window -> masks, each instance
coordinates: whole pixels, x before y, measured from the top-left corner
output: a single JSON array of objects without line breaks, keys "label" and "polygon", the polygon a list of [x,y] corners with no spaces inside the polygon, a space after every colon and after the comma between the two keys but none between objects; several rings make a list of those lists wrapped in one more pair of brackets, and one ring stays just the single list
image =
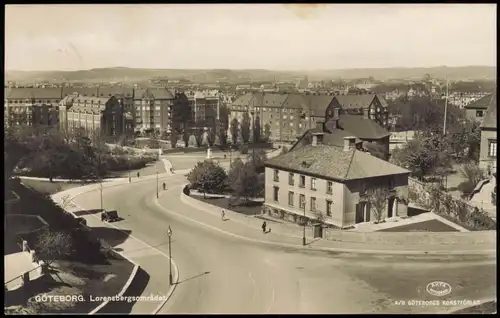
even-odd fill
[{"label": "window", "polygon": [[279,188],[275,186],[274,188],[273,186],[273,200],[276,202],[280,201],[279,200]]},{"label": "window", "polygon": [[477,110],[476,113],[476,117],[483,117],[483,111],[481,110]]},{"label": "window", "polygon": [[299,187],[305,187],[305,176],[301,175],[299,181]]},{"label": "window", "polygon": [[300,194],[299,199],[299,205],[301,209],[305,209],[305,196],[304,194]]},{"label": "window", "polygon": [[275,169],[274,171],[274,175],[273,180],[277,182],[279,181],[279,170]]},{"label": "window", "polygon": [[333,182],[331,181],[327,181],[327,192],[328,194],[332,194],[333,192]]},{"label": "window", "polygon": [[332,201],[328,200],[326,200],[326,215],[330,217],[331,217],[332,213]]},{"label": "window", "polygon": [[490,157],[496,157],[497,145],[497,144],[496,140],[489,140],[488,155]]},{"label": "window", "polygon": [[290,191],[289,190],[288,197],[288,205],[292,207],[294,206],[294,192]]},{"label": "window", "polygon": [[293,186],[294,184],[294,175],[293,173],[289,173],[289,185]]},{"label": "window", "polygon": [[293,120],[294,118],[293,114],[291,117],[290,115],[290,120]]},{"label": "window", "polygon": [[312,190],[316,190],[316,178],[311,178],[311,188]]},{"label": "window", "polygon": [[311,197],[310,202],[310,210],[313,212],[317,211],[316,210],[316,199],[315,197]]},{"label": "window", "polygon": [[285,115],[283,115],[283,119],[287,119],[287,116]]}]

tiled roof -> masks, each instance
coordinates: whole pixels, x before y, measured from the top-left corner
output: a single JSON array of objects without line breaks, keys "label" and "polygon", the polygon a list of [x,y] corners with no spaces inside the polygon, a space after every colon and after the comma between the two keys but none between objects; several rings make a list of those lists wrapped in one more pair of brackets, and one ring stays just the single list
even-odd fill
[{"label": "tiled roof", "polygon": [[133,88],[129,87],[117,86],[100,86],[98,90],[99,94],[100,97],[113,96],[111,95],[121,94],[125,96],[126,97],[132,97],[133,95]]},{"label": "tiled roof", "polygon": [[68,94],[78,93],[79,95],[93,97],[97,96],[97,87],[65,87],[63,90],[63,96],[70,95]]},{"label": "tiled roof", "polygon": [[[300,145],[303,138],[308,138],[306,139],[311,140],[312,134],[317,133],[323,133],[323,139],[322,143],[326,145],[332,146],[343,147],[344,145],[344,138],[352,136],[354,135],[346,130],[336,129],[332,132],[326,132],[321,129],[317,128],[312,128],[314,129],[310,129],[303,134],[296,143],[292,146],[290,150],[295,149],[297,145]],[[356,144],[362,142],[360,139],[356,138],[355,141]],[[310,144],[310,142],[307,143]]]},{"label": "tiled roof", "polygon": [[493,97],[494,99],[493,95],[495,95],[495,100],[496,98],[496,94],[489,94],[465,106],[464,107],[464,108],[469,109],[482,109],[486,110],[492,102]]},{"label": "tiled roof", "polygon": [[381,105],[384,107],[388,107],[388,104],[386,100],[382,95],[378,94],[376,95],[378,99],[379,100]]},{"label": "tiled roof", "polygon": [[142,98],[146,97],[156,99],[174,99],[174,92],[170,90],[163,88],[148,88],[142,93],[144,94],[139,95],[135,95],[140,97],[138,98]]},{"label": "tiled roof", "polygon": [[345,95],[336,95],[335,97],[341,106],[345,109],[350,109],[357,108],[355,109],[364,108],[362,109],[370,107],[369,106],[372,102],[376,95],[372,94],[349,94]]},{"label": "tiled roof", "polygon": [[491,93],[491,97],[490,102],[488,106],[487,112],[485,116],[482,121],[481,128],[491,128],[496,129],[497,127],[497,105],[496,92],[492,94]]},{"label": "tiled roof", "polygon": [[364,139],[378,139],[390,136],[390,132],[389,132],[384,128],[374,121],[370,119],[366,119],[362,116],[358,115],[339,115],[339,126],[345,130],[349,131],[353,135],[359,138]]},{"label": "tiled roof", "polygon": [[61,88],[11,88],[3,91],[9,95],[5,95],[6,98],[11,99],[62,99],[61,92]]},{"label": "tiled roof", "polygon": [[239,97],[235,100],[232,103],[233,106],[241,106],[245,107],[249,106],[250,103],[254,96],[252,93],[247,93]]},{"label": "tiled roof", "polygon": [[101,103],[103,105],[107,103],[110,99],[112,97],[91,97],[83,96],[79,96],[74,99],[75,104],[76,103],[92,103],[97,104]]},{"label": "tiled roof", "polygon": [[361,179],[390,175],[403,174],[409,173],[409,171],[400,167],[375,157],[365,152],[352,149],[345,152],[342,147],[323,145],[319,145],[315,146],[309,145],[288,152],[266,161],[266,166],[273,167],[280,169],[297,171],[312,175],[320,176],[339,181]]}]

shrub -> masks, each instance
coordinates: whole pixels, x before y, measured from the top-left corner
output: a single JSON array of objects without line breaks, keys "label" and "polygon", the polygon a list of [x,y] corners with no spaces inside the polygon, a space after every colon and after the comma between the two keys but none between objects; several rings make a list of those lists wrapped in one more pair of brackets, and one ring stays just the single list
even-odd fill
[{"label": "shrub", "polygon": [[249,150],[247,145],[242,145],[240,148],[240,153],[243,154],[248,154]]},{"label": "shrub", "polygon": [[458,190],[462,193],[462,197],[465,198],[469,196],[474,190],[475,186],[471,181],[467,180],[462,182],[457,186]]},{"label": "shrub", "polygon": [[222,193],[223,189],[225,188],[227,177],[226,171],[216,163],[211,160],[206,160],[202,162],[198,162],[194,169],[189,172],[188,177],[189,182],[192,189],[197,189],[204,193]]}]

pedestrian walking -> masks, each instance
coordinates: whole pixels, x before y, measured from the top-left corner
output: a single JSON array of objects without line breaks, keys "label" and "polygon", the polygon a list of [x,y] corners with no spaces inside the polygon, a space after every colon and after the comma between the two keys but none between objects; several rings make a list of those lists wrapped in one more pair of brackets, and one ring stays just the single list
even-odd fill
[{"label": "pedestrian walking", "polygon": [[262,225],[263,234],[264,233],[266,233],[266,229],[267,225],[265,221],[264,221]]},{"label": "pedestrian walking", "polygon": [[226,211],[222,210],[221,215],[221,220],[225,221],[224,220],[225,218],[225,212]]},{"label": "pedestrian walking", "polygon": [[163,182],[163,190],[166,190],[166,184],[167,183]]},{"label": "pedestrian walking", "polygon": [[141,177],[140,176],[140,172],[137,172],[137,178]]}]

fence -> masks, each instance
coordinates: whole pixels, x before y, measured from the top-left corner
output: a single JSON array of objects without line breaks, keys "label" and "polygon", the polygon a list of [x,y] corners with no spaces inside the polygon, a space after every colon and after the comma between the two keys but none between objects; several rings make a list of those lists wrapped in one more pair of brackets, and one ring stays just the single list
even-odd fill
[{"label": "fence", "polygon": [[417,204],[432,211],[437,214],[472,231],[492,230],[496,230],[496,221],[491,218],[487,213],[459,199],[453,197],[440,189],[436,185],[426,184],[409,177],[408,184],[408,195],[409,201]]}]

